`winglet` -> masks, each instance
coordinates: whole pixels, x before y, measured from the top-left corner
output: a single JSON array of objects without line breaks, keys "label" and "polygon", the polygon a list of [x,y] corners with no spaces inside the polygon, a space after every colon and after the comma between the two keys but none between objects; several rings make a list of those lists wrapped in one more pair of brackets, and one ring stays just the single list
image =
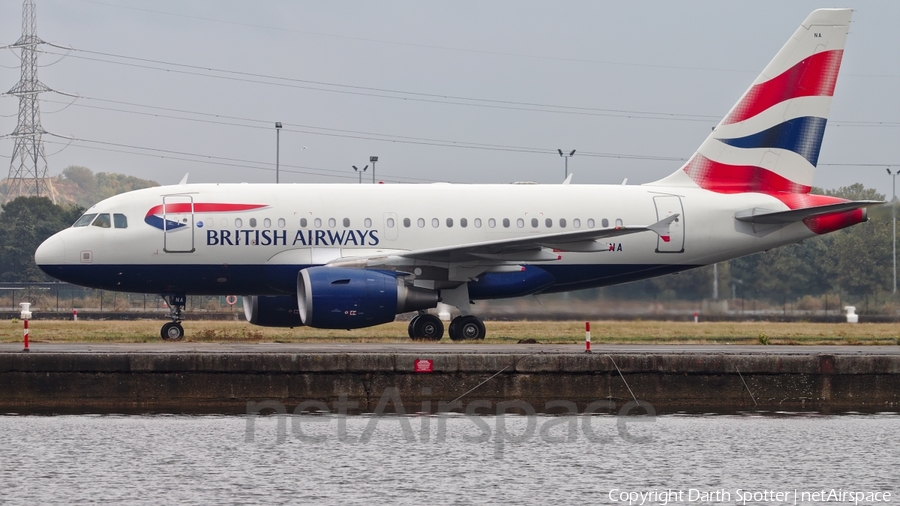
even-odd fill
[{"label": "winglet", "polygon": [[569,174],[566,178],[562,183],[564,185],[569,185],[571,182],[573,175],[574,174]]},{"label": "winglet", "polygon": [[188,180],[189,173],[186,173],[182,179],[178,184],[181,185],[186,185]]}]

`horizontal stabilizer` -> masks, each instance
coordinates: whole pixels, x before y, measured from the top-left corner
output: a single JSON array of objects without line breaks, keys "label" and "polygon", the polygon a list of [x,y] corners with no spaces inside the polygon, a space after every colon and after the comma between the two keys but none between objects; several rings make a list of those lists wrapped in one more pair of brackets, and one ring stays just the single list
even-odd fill
[{"label": "horizontal stabilizer", "polygon": [[867,201],[852,201],[813,207],[795,209],[784,211],[774,211],[766,209],[757,208],[741,211],[735,214],[735,219],[739,221],[757,224],[786,224],[801,221],[810,217],[847,211],[884,204],[886,202],[880,201]]}]

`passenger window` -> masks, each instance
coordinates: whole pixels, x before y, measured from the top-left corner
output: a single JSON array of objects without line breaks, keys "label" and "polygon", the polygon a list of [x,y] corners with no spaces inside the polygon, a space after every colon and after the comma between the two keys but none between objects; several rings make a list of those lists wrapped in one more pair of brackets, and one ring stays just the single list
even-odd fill
[{"label": "passenger window", "polygon": [[96,213],[92,214],[86,214],[81,216],[73,225],[73,227],[81,227],[88,226],[93,220],[97,215]]},{"label": "passenger window", "polygon": [[336,220],[333,218],[329,218],[328,223],[329,228],[335,228],[336,226]]},{"label": "passenger window", "polygon": [[432,221],[432,227],[435,228],[439,227],[439,221],[437,218],[433,218]]},{"label": "passenger window", "polygon": [[491,218],[488,220],[488,224],[490,228],[495,228],[496,224],[496,220],[493,218]]},{"label": "passenger window", "polygon": [[560,218],[559,223],[560,228],[566,228],[566,221],[565,219],[561,219]]},{"label": "passenger window", "polygon": [[212,219],[207,219],[205,222],[205,226],[208,228],[213,228],[214,226],[214,220]]},{"label": "passenger window", "polygon": [[476,218],[475,220],[474,218],[474,226],[477,228],[481,228],[482,224],[482,220],[480,218]]},{"label": "passenger window", "polygon": [[508,218],[504,218],[502,222],[504,228],[509,228],[510,224],[510,220]]},{"label": "passenger window", "polygon": [[388,218],[386,221],[387,228],[394,228],[395,224],[395,220],[392,218]]},{"label": "passenger window", "polygon": [[446,220],[446,224],[448,228],[452,228],[453,226],[453,219],[451,218],[447,218]]},{"label": "passenger window", "polygon": [[467,219],[465,218],[461,218],[460,221],[460,225],[462,228],[466,228],[467,226]]},{"label": "passenger window", "polygon": [[350,222],[349,218],[344,218],[343,221],[343,226],[346,228],[350,227]]},{"label": "passenger window", "polygon": [[278,221],[278,227],[281,228],[285,228],[286,224],[286,223],[285,219],[281,218],[279,218]]},{"label": "passenger window", "polygon": [[580,228],[581,226],[581,220],[577,218],[573,220],[573,224],[574,228]]},{"label": "passenger window", "polygon": [[616,227],[623,227],[623,220],[621,219],[616,219]]},{"label": "passenger window", "polygon": [[545,226],[548,228],[552,228],[553,224],[553,223],[552,219],[548,218],[545,221]]},{"label": "passenger window", "polygon": [[228,219],[224,218],[222,219],[221,220],[221,228],[227,228],[228,226]]},{"label": "passenger window", "polygon": [[539,220],[536,218],[532,218],[531,223],[532,228],[537,228],[539,224]]},{"label": "passenger window", "polygon": [[420,218],[417,220],[417,224],[419,228],[424,228],[425,224],[425,220],[422,218]]},{"label": "passenger window", "polygon": [[91,225],[103,228],[111,228],[111,223],[109,213],[98,214],[96,218]]},{"label": "passenger window", "polygon": [[364,223],[365,228],[371,228],[372,224],[372,222],[370,218],[365,218]]},{"label": "passenger window", "polygon": [[594,228],[595,224],[594,218],[593,220],[592,218],[587,220],[587,227],[590,228]]},{"label": "passenger window", "polygon": [[263,227],[269,229],[267,228],[271,228],[271,221],[269,218],[265,218],[263,221]]},{"label": "passenger window", "polygon": [[523,228],[524,226],[524,219],[522,218],[518,218],[516,223],[518,228]]},{"label": "passenger window", "polygon": [[306,218],[301,218],[300,223],[301,228],[306,228],[308,223]]},{"label": "passenger window", "polygon": [[240,218],[235,218],[234,223],[235,227],[237,228],[241,228],[243,224],[242,219]]},{"label": "passenger window", "polygon": [[321,228],[322,226],[322,222],[321,218],[315,218],[314,221],[314,226],[317,228]]},{"label": "passenger window", "polygon": [[257,222],[256,218],[250,218],[249,221],[249,226],[252,228],[256,228],[257,224]]},{"label": "passenger window", "polygon": [[603,228],[607,228],[609,226],[609,222],[608,219],[604,218],[601,222]]},{"label": "passenger window", "polygon": [[117,213],[113,215],[115,228],[120,229],[127,228],[127,220],[126,216],[122,214]]},{"label": "passenger window", "polygon": [[411,220],[408,218],[404,218],[403,223],[405,228],[409,228],[411,225]]}]

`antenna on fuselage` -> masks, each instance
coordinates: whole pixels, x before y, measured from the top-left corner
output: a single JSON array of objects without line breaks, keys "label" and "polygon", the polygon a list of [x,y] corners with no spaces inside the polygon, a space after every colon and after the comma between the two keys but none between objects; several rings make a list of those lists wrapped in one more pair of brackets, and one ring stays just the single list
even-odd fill
[{"label": "antenna on fuselage", "polygon": [[572,180],[573,174],[569,174],[562,183],[564,185],[568,185],[570,184]]},{"label": "antenna on fuselage", "polygon": [[188,180],[189,173],[186,173],[185,175],[178,184],[181,185],[186,185]]}]

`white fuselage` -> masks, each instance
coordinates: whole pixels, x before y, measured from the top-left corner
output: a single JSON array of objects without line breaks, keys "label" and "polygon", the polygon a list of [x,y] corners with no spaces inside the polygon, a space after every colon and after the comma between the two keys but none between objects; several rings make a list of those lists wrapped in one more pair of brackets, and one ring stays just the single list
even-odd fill
[{"label": "white fuselage", "polygon": [[[649,225],[676,213],[669,242],[649,231],[610,239],[599,252],[559,252],[558,259],[529,262],[506,258],[506,263],[534,264],[551,273],[557,282],[541,291],[557,291],[606,285],[673,272],[765,250],[816,235],[801,223],[762,227],[734,220],[735,212],[754,208],[781,211],[788,207],[769,195],[755,193],[723,194],[695,188],[667,188],[656,186],[510,184],[506,185],[190,184],[150,188],[112,197],[93,206],[86,214],[123,214],[127,219],[127,228],[92,226],[71,227],[51,237],[36,253],[37,264],[57,278],[99,288],[152,293],[217,294],[290,294],[299,269],[347,258],[389,254],[580,230]],[[260,206],[238,211],[225,207],[238,204]],[[501,263],[496,258],[484,260],[487,267]],[[440,260],[429,265],[442,267]]]}]

